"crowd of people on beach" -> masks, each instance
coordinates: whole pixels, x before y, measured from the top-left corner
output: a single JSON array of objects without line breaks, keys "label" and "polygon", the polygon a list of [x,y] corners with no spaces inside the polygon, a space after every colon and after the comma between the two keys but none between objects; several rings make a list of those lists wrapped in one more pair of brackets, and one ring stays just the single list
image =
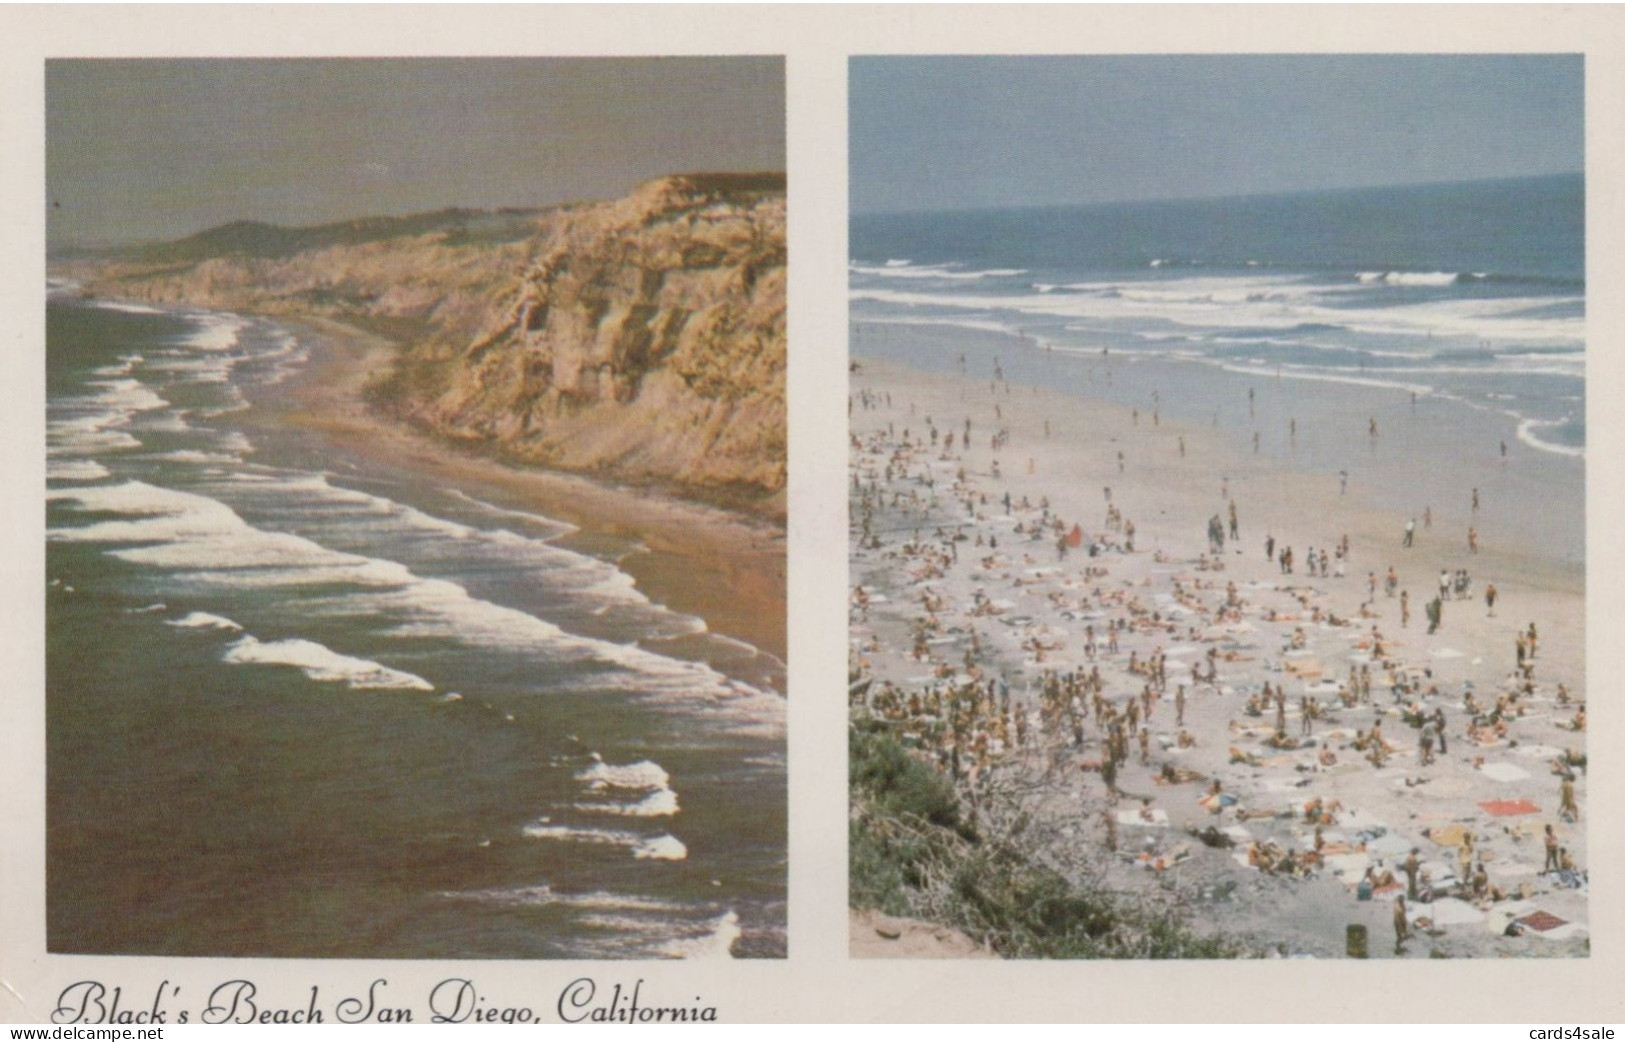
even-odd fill
[{"label": "crowd of people on beach", "polygon": [[[1450,897],[1480,910],[1531,899],[1536,881],[1498,882],[1484,836],[1500,819],[1432,831],[1433,844],[1456,855],[1427,857],[1412,845],[1393,873],[1398,842],[1430,835],[1382,822],[1383,808],[1352,806],[1351,771],[1403,772],[1401,791],[1426,790],[1455,748],[1449,771],[1494,795],[1493,776],[1514,776],[1498,755],[1520,748],[1550,748],[1543,762],[1558,779],[1556,819],[1542,833],[1547,859],[1537,878],[1551,888],[1584,888],[1587,878],[1570,843],[1556,834],[1580,818],[1575,783],[1586,771],[1584,700],[1537,676],[1539,632],[1534,621],[1517,629],[1499,684],[1442,679],[1423,647],[1384,632],[1410,629],[1411,590],[1390,563],[1348,584],[1357,548],[1346,533],[1298,553],[1270,532],[1261,543],[1269,570],[1243,567],[1239,505],[1224,477],[1219,507],[1185,545],[1171,538],[1139,549],[1127,499],[1106,485],[1096,518],[1064,516],[1048,497],[1011,488],[994,455],[1011,452],[1013,436],[997,403],[991,430],[971,416],[910,416],[901,428],[889,395],[857,388],[852,399],[850,507],[853,549],[851,711],[890,724],[895,735],[973,796],[994,772],[1066,768],[1099,781],[1084,797],[1102,805],[1100,847],[1159,872],[1192,856],[1159,849],[1154,835],[1132,851],[1120,851],[1120,829],[1175,824],[1205,847],[1226,850],[1249,870],[1284,879],[1337,878],[1355,901],[1395,895],[1396,947],[1403,947],[1435,901]],[[1475,596],[1466,566],[1442,568],[1435,593],[1424,606],[1430,637],[1443,627],[1445,606]],[[1567,748],[1548,747],[1553,728],[1577,735]],[[1497,848],[1528,838],[1509,826],[1494,839]],[[1120,485],[1125,456],[1119,449],[1106,463]],[[1500,591],[1487,582],[1482,593],[1492,619]],[[1415,520],[1407,523],[1397,550],[1415,547]],[[1310,785],[1320,793],[1304,801],[1287,795]]]}]

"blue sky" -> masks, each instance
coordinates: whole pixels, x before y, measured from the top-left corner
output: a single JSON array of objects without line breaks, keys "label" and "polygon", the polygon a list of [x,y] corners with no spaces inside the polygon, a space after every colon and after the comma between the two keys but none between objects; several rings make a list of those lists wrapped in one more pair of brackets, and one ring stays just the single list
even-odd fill
[{"label": "blue sky", "polygon": [[853,58],[849,78],[851,205],[855,213],[1189,198],[1578,172],[1583,169],[1583,60],[1577,55],[1227,55],[1221,56],[973,57],[897,56]]}]

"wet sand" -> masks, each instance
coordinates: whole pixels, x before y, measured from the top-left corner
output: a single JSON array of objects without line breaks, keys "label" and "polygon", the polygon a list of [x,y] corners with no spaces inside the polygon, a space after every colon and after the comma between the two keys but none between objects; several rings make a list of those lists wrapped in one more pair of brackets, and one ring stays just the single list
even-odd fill
[{"label": "wet sand", "polygon": [[[580,540],[602,534],[635,541],[647,549],[618,561],[648,597],[677,611],[705,619],[711,631],[743,641],[783,662],[786,658],[786,563],[784,530],[769,523],[645,490],[619,487],[573,475],[512,466],[472,454],[377,416],[364,402],[365,387],[388,371],[396,349],[390,341],[333,320],[309,319],[290,324],[305,334],[312,350],[309,368],[288,386],[288,399],[277,413],[277,420],[315,431],[339,448],[420,473],[424,479],[478,490],[484,498],[508,508],[533,512],[577,526]],[[782,691],[783,665],[771,669]]]},{"label": "wet sand", "polygon": [[[1031,724],[1021,748],[993,751],[985,770],[1052,774],[1041,807],[1072,847],[1098,855],[1111,888],[1146,894],[1178,893],[1198,926],[1255,937],[1290,954],[1343,955],[1346,925],[1366,925],[1375,957],[1393,950],[1392,895],[1357,902],[1353,884],[1380,859],[1395,872],[1412,846],[1435,881],[1448,881],[1458,846],[1428,838],[1474,831],[1492,886],[1527,898],[1438,906],[1461,920],[1408,943],[1404,955],[1583,955],[1587,892],[1553,887],[1542,874],[1542,826],[1551,823],[1581,869],[1586,868],[1586,772],[1575,771],[1580,822],[1560,822],[1554,761],[1565,749],[1584,753],[1586,734],[1567,728],[1584,698],[1584,571],[1567,548],[1483,537],[1496,518],[1467,504],[1436,504],[1431,528],[1418,517],[1413,547],[1401,546],[1406,518],[1331,475],[1295,471],[1287,460],[1239,451],[1227,433],[1093,400],[979,378],[927,372],[860,357],[853,384],[854,545],[866,490],[879,547],[853,550],[852,657],[866,675],[905,694],[966,680],[965,654],[975,633],[982,681],[1003,681]],[[1123,708],[1147,683],[1127,667],[1160,649],[1167,657],[1168,691],[1153,702],[1149,764],[1133,742],[1112,802],[1098,772],[1102,739],[1091,714],[1081,749],[1066,735],[1040,732],[1038,702],[1046,671],[1101,670],[1105,698]],[[1465,690],[1492,709],[1515,669],[1514,636],[1534,621],[1540,637],[1534,690],[1496,743],[1469,742]],[[1342,805],[1323,838],[1347,855],[1303,879],[1267,874],[1245,864],[1248,844],[1269,842],[1301,852],[1313,844],[1301,807],[1315,797]],[[1300,703],[1311,695],[1330,712],[1311,726],[1312,747],[1269,748],[1276,711],[1248,717],[1244,703],[1268,681],[1287,690],[1287,735],[1301,736]],[[1448,752],[1422,765],[1417,732],[1399,714],[1410,705],[1446,713]],[[1436,595],[1439,571],[1466,568],[1473,582],[1469,598],[1444,600],[1440,630],[1428,636],[1424,605]],[[1310,547],[1331,553],[1345,534],[1351,547],[1345,577],[1309,577],[1302,563]],[[1081,547],[1060,558],[1052,528],[1030,537],[1047,512],[1104,547],[1093,559]],[[1343,708],[1336,687],[1360,663],[1374,673],[1371,702]],[[1503,919],[1546,910],[1571,926],[1505,938]],[[1236,502],[1240,538],[1208,556],[1207,520],[1219,515],[1228,531],[1228,502]],[[1379,719],[1393,751],[1379,768],[1351,745]],[[926,592],[941,601],[922,659],[914,655]],[[1197,802],[1213,779],[1241,801],[1214,814]],[[1266,536],[1297,555],[1292,576],[1263,555]],[[1496,817],[1479,803],[1529,799],[1537,812]],[[1185,829],[1232,830],[1233,848],[1208,848]],[[1124,552],[1122,527],[1105,524],[1108,505],[1136,526],[1133,552]],[[1203,782],[1156,784],[1164,763],[1202,775]],[[1190,671],[1216,653],[1217,682],[1195,683]],[[1184,728],[1174,725],[1176,685],[1188,687]],[[1112,619],[1125,624],[1117,654],[1103,650]],[[1389,681],[1408,674],[1418,686],[1396,702]],[[951,453],[929,442],[931,425],[957,438]],[[1486,581],[1499,591],[1493,619],[1482,600]],[[1088,623],[1102,646],[1092,659],[1083,648]],[[1390,565],[1400,578],[1395,597],[1381,589]],[[957,532],[957,562],[935,557]],[[1240,609],[1219,617],[1233,581]],[[1401,623],[1398,593],[1409,591],[1410,622]],[[1469,523],[1482,533],[1479,553],[1466,545]],[[1104,821],[1120,814],[1112,853]],[[1371,656],[1374,630],[1382,636],[1383,657]],[[1178,748],[1178,730],[1195,737],[1195,747]],[[994,431],[1008,432],[1001,449],[989,446]],[[1559,682],[1572,704],[1556,704]],[[1336,764],[1318,761],[1322,743]],[[1234,748],[1254,762],[1231,762]]]}]

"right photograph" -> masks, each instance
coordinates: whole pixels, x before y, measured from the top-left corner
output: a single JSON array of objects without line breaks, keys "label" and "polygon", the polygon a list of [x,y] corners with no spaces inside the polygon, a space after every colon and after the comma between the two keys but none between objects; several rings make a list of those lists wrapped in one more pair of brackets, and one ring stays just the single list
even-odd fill
[{"label": "right photograph", "polygon": [[1580,55],[875,56],[850,60],[849,723],[851,954],[859,958],[1581,958],[1588,957],[1584,65]]}]

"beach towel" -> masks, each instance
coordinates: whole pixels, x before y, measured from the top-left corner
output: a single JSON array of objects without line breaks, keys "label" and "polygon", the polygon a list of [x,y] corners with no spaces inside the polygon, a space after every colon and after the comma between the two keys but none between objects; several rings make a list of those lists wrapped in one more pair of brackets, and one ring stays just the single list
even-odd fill
[{"label": "beach towel", "polygon": [[1457,824],[1452,824],[1431,828],[1427,834],[1429,839],[1439,845],[1457,847],[1462,844],[1465,834],[1469,831],[1465,826]]},{"label": "beach towel", "polygon": [[1408,854],[1413,845],[1410,841],[1394,833],[1387,834],[1367,841],[1365,848],[1367,853],[1393,858],[1399,858]]},{"label": "beach towel", "polygon": [[1430,904],[1417,906],[1421,914],[1431,918],[1436,926],[1461,925],[1482,923],[1485,917],[1484,913],[1469,903],[1456,898],[1445,897],[1435,900]]},{"label": "beach towel", "polygon": [[1528,799],[1511,800],[1482,801],[1477,805],[1490,814],[1497,817],[1538,813],[1540,808]]},{"label": "beach towel", "polygon": [[1543,933],[1567,924],[1567,921],[1543,910],[1540,910],[1515,920],[1520,924],[1530,929]]},{"label": "beach towel", "polygon": [[1509,782],[1530,778],[1530,773],[1517,765],[1501,762],[1503,763],[1488,763],[1480,768],[1481,773],[1498,781]]},{"label": "beach towel", "polygon": [[1119,810],[1116,815],[1116,820],[1120,825],[1129,826],[1154,827],[1166,827],[1169,822],[1167,812],[1160,808],[1149,809],[1149,819],[1141,817],[1141,811],[1133,809]]}]

